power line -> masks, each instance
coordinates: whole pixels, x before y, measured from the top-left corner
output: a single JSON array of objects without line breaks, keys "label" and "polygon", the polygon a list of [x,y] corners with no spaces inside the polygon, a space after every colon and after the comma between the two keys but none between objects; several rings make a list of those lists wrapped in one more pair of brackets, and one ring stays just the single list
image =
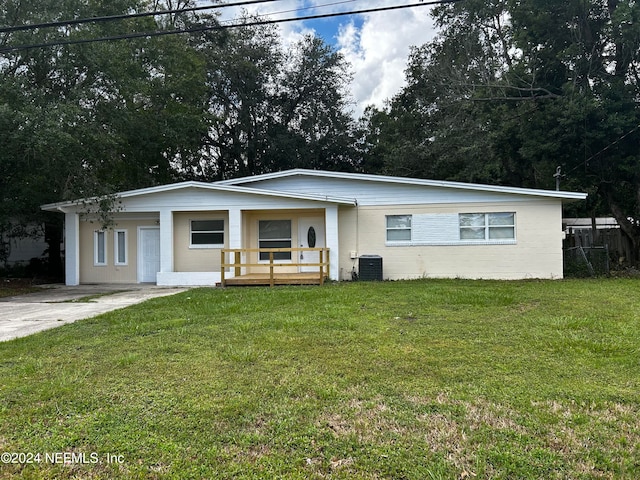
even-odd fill
[{"label": "power line", "polygon": [[630,130],[603,148],[599,151],[583,161],[583,162],[570,170],[565,174],[562,175],[565,177],[579,168],[588,166],[589,162],[619,143],[624,139],[636,131],[640,129],[640,123]]},{"label": "power line", "polygon": [[[343,0],[329,3],[308,6],[304,7],[300,7],[292,9],[280,11],[268,12],[263,14],[257,13],[252,15],[253,18],[258,18],[267,17],[273,15],[278,15],[286,13],[290,13],[299,12],[306,10],[317,10],[321,8],[354,2],[358,0]],[[223,21],[224,22],[230,22],[236,20],[234,19]]]},{"label": "power line", "polygon": [[8,33],[20,31],[76,25],[87,23],[97,23],[136,18],[198,11],[241,6],[264,3],[271,3],[278,0],[248,0],[238,2],[196,7],[189,7],[178,9],[145,12],[86,18],[44,23],[23,25],[4,27],[0,27],[0,33]]},{"label": "power line", "polygon": [[416,7],[456,3],[464,0],[435,0],[418,4],[402,5],[376,8],[307,16],[272,20],[272,19],[224,25],[206,26],[202,26],[184,29],[177,29],[160,31],[133,33],[114,36],[92,38],[86,39],[64,40],[34,44],[28,44],[13,46],[9,46],[0,48],[0,53],[4,53],[12,51],[57,46],[83,44],[99,42],[151,37],[190,33],[199,33],[207,31],[223,30],[235,28],[301,21],[336,17],[350,15],[373,13],[397,10]]}]

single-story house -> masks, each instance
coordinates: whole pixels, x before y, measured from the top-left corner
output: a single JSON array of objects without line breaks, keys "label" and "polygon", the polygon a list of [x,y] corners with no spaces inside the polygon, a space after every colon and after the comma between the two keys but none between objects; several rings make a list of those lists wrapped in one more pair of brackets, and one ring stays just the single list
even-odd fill
[{"label": "single-story house", "polygon": [[[380,256],[384,279],[399,279],[449,277],[494,279],[563,278],[562,237],[562,202],[586,199],[585,193],[532,189],[363,174],[296,169],[209,183],[191,181],[117,193],[119,205],[112,214],[112,227],[104,229],[96,218],[84,212],[85,200],[43,205],[44,210],[62,212],[65,216],[66,283],[73,286],[82,283],[156,283],[160,285],[214,285],[227,278],[267,269],[274,261],[291,272],[318,271],[321,262],[328,262],[327,277],[335,281],[356,278],[360,259],[371,255]],[[233,268],[234,254],[244,262],[242,268]]]}]

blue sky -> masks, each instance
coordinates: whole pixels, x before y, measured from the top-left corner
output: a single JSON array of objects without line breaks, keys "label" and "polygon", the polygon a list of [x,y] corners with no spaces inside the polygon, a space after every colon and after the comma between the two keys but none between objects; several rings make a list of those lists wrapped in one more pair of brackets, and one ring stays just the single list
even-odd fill
[{"label": "blue sky", "polygon": [[[435,31],[429,13],[431,7],[421,7],[358,15],[349,15],[309,21],[290,22],[279,24],[284,42],[290,42],[309,32],[313,32],[340,51],[352,67],[353,79],[349,92],[354,102],[354,116],[360,116],[367,105],[383,106],[385,101],[397,93],[404,85],[404,72],[411,45],[422,45],[434,37]],[[262,15],[267,14],[274,19],[296,17],[410,4],[419,4],[419,0],[277,0],[245,7],[250,13]],[[231,9],[224,9],[223,18],[229,18],[240,13]]]},{"label": "blue sky", "polygon": [[335,46],[337,45],[339,31],[341,26],[352,22],[357,29],[361,29],[364,22],[363,16],[357,15],[353,15],[355,16],[310,20],[298,23],[298,27],[302,26],[307,29],[313,30],[316,34],[324,39],[328,43]]}]

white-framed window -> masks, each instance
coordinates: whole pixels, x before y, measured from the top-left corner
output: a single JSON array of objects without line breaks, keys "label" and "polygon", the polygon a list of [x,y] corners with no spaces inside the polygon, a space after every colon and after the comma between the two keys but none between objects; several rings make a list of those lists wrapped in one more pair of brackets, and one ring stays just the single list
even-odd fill
[{"label": "white-framed window", "polygon": [[127,230],[114,230],[114,264],[122,266],[128,264],[127,232]]},{"label": "white-framed window", "polygon": [[496,212],[494,213],[463,213],[459,214],[459,232],[461,241],[504,241],[515,240],[515,213],[511,212]]},{"label": "white-framed window", "polygon": [[411,242],[412,238],[412,215],[388,215],[386,218],[386,241],[390,243],[397,242]]},{"label": "white-framed window", "polygon": [[[291,220],[259,220],[259,233],[258,248],[292,248],[292,229]],[[292,260],[291,252],[274,252],[273,256],[274,260]],[[261,261],[269,260],[270,257],[269,252],[260,252],[259,257]]]},{"label": "white-framed window", "polygon": [[107,266],[107,238],[105,230],[95,230],[94,233],[94,266]]},{"label": "white-framed window", "polygon": [[220,248],[224,246],[224,220],[220,219],[212,219],[208,220],[190,220],[190,248]]}]

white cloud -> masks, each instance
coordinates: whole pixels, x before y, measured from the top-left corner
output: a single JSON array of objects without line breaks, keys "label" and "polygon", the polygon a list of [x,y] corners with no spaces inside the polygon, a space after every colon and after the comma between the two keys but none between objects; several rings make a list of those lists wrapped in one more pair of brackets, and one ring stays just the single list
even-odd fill
[{"label": "white cloud", "polygon": [[[368,105],[382,107],[385,101],[398,93],[405,83],[405,71],[411,46],[419,46],[433,39],[436,30],[429,15],[431,7],[427,6],[372,13],[361,15],[356,19],[349,17],[337,17],[332,22],[335,28],[331,33],[324,32],[326,42],[335,45],[352,67],[354,77],[350,92],[355,102],[355,117],[360,116]],[[284,0],[276,2],[252,5],[246,7],[251,14],[269,14],[273,19],[375,8],[407,4],[398,0],[386,0],[339,3],[328,0]],[[312,32],[303,22],[286,22],[279,25],[284,44],[290,44],[300,39],[302,35]],[[228,20],[238,16],[241,11],[237,8],[220,9],[222,14],[221,20]],[[325,7],[314,9],[300,9],[307,6]]]},{"label": "white cloud", "polygon": [[365,15],[362,27],[358,29],[352,21],[342,26],[339,33],[337,46],[346,59],[352,66],[354,73],[352,88],[352,94],[357,104],[355,113],[358,117],[368,105],[381,107],[385,101],[397,93],[405,83],[405,71],[411,46],[423,45],[434,37],[435,29],[429,14],[429,7],[416,8],[374,13]]},{"label": "white cloud", "polygon": [[[306,5],[304,0],[281,0],[276,3],[252,4],[240,7],[234,7],[224,8],[219,10],[220,14],[219,20],[224,23],[234,23],[233,21],[242,17],[244,13],[251,15],[259,16],[264,19],[275,20],[295,17],[307,14],[305,10],[299,10]],[[305,35],[309,33],[314,33],[313,30],[306,28],[302,22],[284,22],[278,25],[285,46],[295,43]]]},{"label": "white cloud", "polygon": [[276,19],[296,16],[296,12],[300,9],[304,1],[300,0],[281,0],[276,3],[267,3],[251,4],[239,7],[219,8],[221,22],[232,20],[241,16],[243,12],[247,12],[251,15],[265,15],[265,18]]}]

